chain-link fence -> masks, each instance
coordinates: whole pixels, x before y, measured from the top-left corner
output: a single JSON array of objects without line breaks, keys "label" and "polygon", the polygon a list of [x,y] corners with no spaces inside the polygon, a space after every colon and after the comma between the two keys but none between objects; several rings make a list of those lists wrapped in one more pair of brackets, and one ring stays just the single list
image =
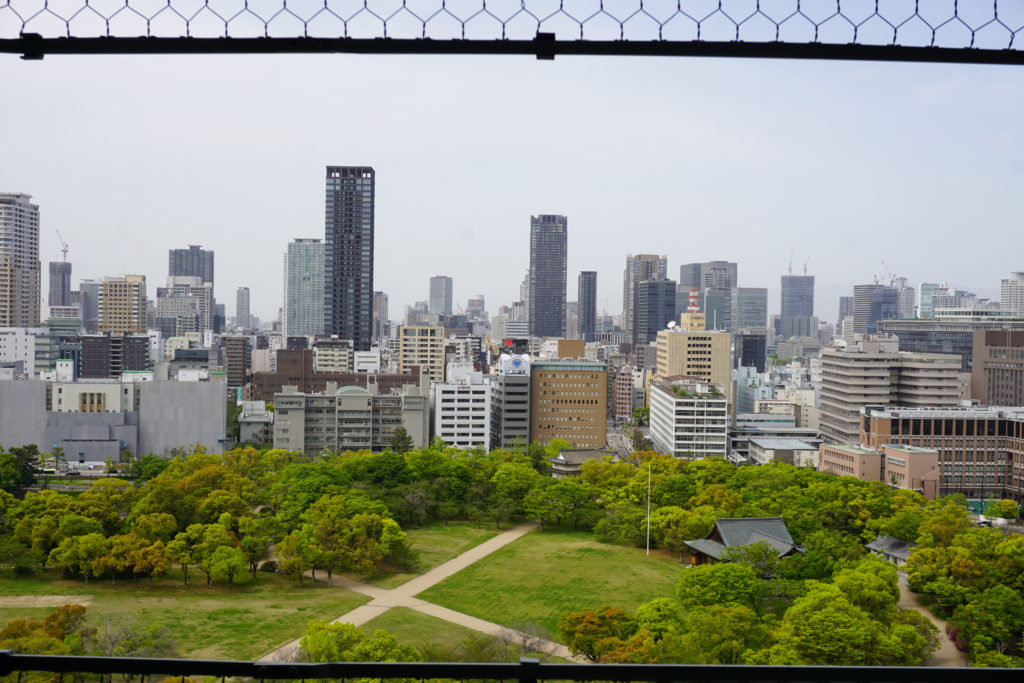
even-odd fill
[{"label": "chain-link fence", "polygon": [[[1024,0],[604,0],[0,0],[0,48],[11,53],[32,44],[45,51],[80,52],[161,52],[194,51],[181,41],[190,38],[205,51],[520,52],[556,53],[715,54],[801,56],[787,53],[786,46],[808,46],[808,56],[854,58],[1023,63],[1021,45],[1024,40]],[[75,48],[59,39],[80,39]],[[194,41],[231,38],[212,43]]]}]

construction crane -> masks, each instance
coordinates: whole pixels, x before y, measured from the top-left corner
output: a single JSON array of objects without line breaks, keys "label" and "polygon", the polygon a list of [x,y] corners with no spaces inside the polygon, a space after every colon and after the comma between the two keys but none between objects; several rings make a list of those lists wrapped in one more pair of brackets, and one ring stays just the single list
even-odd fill
[{"label": "construction crane", "polygon": [[803,265],[803,273],[805,277],[807,274],[807,269],[809,261],[809,257],[808,256]]},{"label": "construction crane", "polygon": [[788,264],[788,274],[792,276],[792,270],[793,252],[791,251]]},{"label": "construction crane", "polygon": [[62,246],[61,250],[63,254],[63,261],[66,262],[67,260],[67,255],[69,250],[69,246],[60,233],[59,229],[56,230],[60,242]]},{"label": "construction crane", "polygon": [[882,258],[881,262],[886,271],[889,276],[890,282],[890,286],[894,286],[897,276],[895,273],[894,274]]}]

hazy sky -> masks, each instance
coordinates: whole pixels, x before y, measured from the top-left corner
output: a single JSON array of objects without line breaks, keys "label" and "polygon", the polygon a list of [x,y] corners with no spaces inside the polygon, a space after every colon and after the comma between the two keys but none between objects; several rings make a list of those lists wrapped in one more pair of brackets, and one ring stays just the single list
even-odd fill
[{"label": "hazy sky", "polygon": [[626,253],[667,253],[673,280],[682,263],[715,259],[738,260],[740,286],[769,286],[769,312],[779,311],[778,282],[792,251],[795,274],[809,258],[808,273],[817,276],[816,313],[831,321],[841,293],[884,272],[881,260],[912,281],[942,281],[998,299],[999,280],[1024,267],[1021,232],[1024,223],[1024,67],[870,64],[720,59],[564,58],[542,63],[528,57],[268,56],[56,57],[30,63],[5,54],[0,57],[0,191],[26,192],[40,205],[42,264],[60,258],[57,228],[69,243],[74,279],[136,272],[147,275],[151,297],[167,277],[167,249],[196,243],[216,251],[216,296],[234,316],[236,286],[252,288],[252,312],[265,320],[275,317],[282,298],[282,254],[294,237],[323,237],[325,165],[372,165],[377,171],[375,288],[389,293],[392,319],[400,319],[404,305],[426,299],[431,274],[452,275],[456,303],[483,292],[490,313],[515,299],[528,262],[530,214],[561,213],[569,218],[568,299],[575,300],[578,271],[598,269],[598,308],[619,313]]}]

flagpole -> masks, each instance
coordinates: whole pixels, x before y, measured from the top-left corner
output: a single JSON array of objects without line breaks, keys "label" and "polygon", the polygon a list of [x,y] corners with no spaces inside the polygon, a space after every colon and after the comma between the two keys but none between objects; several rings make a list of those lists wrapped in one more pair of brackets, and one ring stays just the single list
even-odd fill
[{"label": "flagpole", "polygon": [[650,552],[650,513],[651,491],[651,466],[649,461],[648,466],[648,476],[647,499],[647,523],[646,546],[646,555],[649,556]]}]

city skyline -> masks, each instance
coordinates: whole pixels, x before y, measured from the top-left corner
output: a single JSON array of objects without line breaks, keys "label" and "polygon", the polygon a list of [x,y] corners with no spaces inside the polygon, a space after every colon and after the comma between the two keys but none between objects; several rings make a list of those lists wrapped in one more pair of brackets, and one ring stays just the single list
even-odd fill
[{"label": "city skyline", "polygon": [[[61,260],[57,228],[69,243],[75,281],[137,272],[163,283],[162,250],[193,244],[218,252],[217,301],[229,301],[238,285],[251,285],[253,313],[265,321],[275,318],[281,302],[280,255],[292,239],[322,236],[322,198],[318,178],[325,163],[372,164],[379,172],[375,290],[388,292],[392,319],[423,296],[423,283],[438,271],[455,274],[455,306],[482,292],[491,311],[514,300],[528,257],[526,217],[551,211],[574,220],[567,271],[598,271],[597,311],[619,313],[621,263],[628,253],[666,253],[673,275],[680,264],[720,259],[742,263],[741,287],[768,287],[769,313],[778,313],[779,276],[795,251],[793,273],[816,275],[816,315],[834,321],[838,297],[884,273],[882,259],[913,283],[941,281],[997,299],[1000,279],[1021,268],[1012,254],[982,252],[982,243],[958,240],[964,229],[982,226],[997,236],[1012,235],[1018,221],[1012,201],[1024,170],[1024,137],[1013,113],[1022,98],[1020,71],[991,67],[771,62],[767,60],[562,60],[552,65],[509,58],[412,60],[384,58],[292,56],[274,61],[257,57],[198,60],[185,57],[58,59],[7,71],[2,79],[25,93],[24,106],[0,113],[0,123],[20,134],[7,142],[0,182],[3,191],[29,193],[41,208],[41,262]],[[355,77],[362,88],[387,79],[398,86],[358,111],[338,110],[333,94],[308,92],[303,81],[289,82],[296,63],[308,67],[310,80],[329,72],[339,60],[367,67]],[[162,84],[139,82],[129,91],[113,87],[129,74],[172,65],[177,68]],[[111,113],[131,107],[140,111],[140,124],[112,129]],[[529,104],[533,97],[556,96],[566,105],[557,117]],[[50,149],[62,149],[68,172],[53,174]],[[480,83],[476,96],[452,104],[465,81]],[[598,81],[630,92],[629,103],[611,99]],[[85,95],[108,83],[115,92],[99,103]],[[608,157],[632,170],[620,176],[605,172]],[[490,120],[514,123],[512,135],[498,135],[498,124],[470,125]],[[923,235],[934,245],[958,243],[958,249],[920,249]],[[258,71],[263,90],[281,92],[273,98],[249,88]],[[395,118],[414,101],[423,116]],[[340,125],[360,135],[323,136]],[[533,153],[545,150],[545,166],[533,165]],[[101,173],[91,172],[96,158],[104,159]],[[575,283],[570,283],[566,298],[576,300]],[[310,105],[281,109],[291,100]],[[864,125],[884,114],[884,125]]]}]

